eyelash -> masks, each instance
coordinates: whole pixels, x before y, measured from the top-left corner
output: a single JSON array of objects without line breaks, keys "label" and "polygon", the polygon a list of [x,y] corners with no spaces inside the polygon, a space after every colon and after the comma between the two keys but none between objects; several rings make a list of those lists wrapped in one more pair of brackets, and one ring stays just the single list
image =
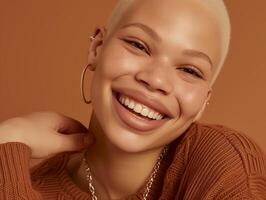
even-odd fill
[{"label": "eyelash", "polygon": [[203,78],[200,74],[201,73],[199,73],[194,69],[192,68],[194,67],[180,67],[182,68],[178,68],[180,69],[187,73],[192,75],[198,78],[204,79]]},{"label": "eyelash", "polygon": [[[132,46],[144,52],[150,56],[149,50],[147,50],[145,46],[138,42],[133,40],[125,39],[125,43],[126,42]],[[182,69],[183,71],[196,77],[199,78],[203,79],[203,77],[192,67],[182,67],[178,69]]]},{"label": "eyelash", "polygon": [[132,46],[144,52],[149,55],[150,55],[149,51],[145,46],[138,42],[133,40],[130,40],[126,39],[125,42],[126,42]]}]

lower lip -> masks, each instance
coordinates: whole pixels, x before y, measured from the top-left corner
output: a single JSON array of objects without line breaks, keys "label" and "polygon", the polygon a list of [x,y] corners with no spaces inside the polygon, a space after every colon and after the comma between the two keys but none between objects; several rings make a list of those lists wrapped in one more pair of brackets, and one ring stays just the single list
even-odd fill
[{"label": "lower lip", "polygon": [[169,118],[165,118],[160,120],[151,120],[141,117],[136,114],[133,113],[127,109],[122,105],[120,103],[117,99],[116,96],[117,95],[113,93],[113,98],[114,106],[118,114],[120,119],[128,126],[136,130],[141,131],[150,131],[159,127],[169,120]]}]

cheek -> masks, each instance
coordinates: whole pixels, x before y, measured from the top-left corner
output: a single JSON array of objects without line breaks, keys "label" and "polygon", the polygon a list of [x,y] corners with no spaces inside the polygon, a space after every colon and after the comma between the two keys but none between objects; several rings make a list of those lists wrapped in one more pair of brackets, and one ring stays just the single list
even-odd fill
[{"label": "cheek", "polygon": [[200,85],[191,85],[187,83],[183,83],[182,85],[180,84],[176,92],[176,97],[179,102],[180,108],[180,114],[186,117],[193,117],[199,112],[203,105],[206,99],[208,91],[207,86],[204,85],[206,84]]},{"label": "cheek", "polygon": [[140,59],[133,55],[120,44],[114,42],[107,45],[102,52],[97,63],[98,70],[102,77],[110,79],[113,79],[123,75],[132,74],[134,74],[139,68],[142,64],[142,59]]}]

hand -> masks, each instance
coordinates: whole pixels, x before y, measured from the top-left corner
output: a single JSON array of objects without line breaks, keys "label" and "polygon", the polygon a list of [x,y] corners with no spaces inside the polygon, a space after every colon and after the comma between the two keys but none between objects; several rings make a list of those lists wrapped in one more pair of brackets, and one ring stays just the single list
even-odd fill
[{"label": "hand", "polygon": [[70,151],[80,151],[85,148],[92,144],[93,140],[93,135],[90,133],[88,133],[88,129],[76,120],[62,115],[54,112],[37,112],[18,117],[12,118],[0,123],[0,143],[13,142],[19,142],[23,143],[27,145],[31,148],[32,152],[32,159],[39,159],[39,161],[45,159],[61,152]]}]

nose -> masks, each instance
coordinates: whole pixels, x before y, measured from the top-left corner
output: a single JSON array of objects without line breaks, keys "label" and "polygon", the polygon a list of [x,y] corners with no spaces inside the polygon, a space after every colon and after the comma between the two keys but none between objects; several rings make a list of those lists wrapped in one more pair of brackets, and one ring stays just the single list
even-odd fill
[{"label": "nose", "polygon": [[137,73],[135,77],[138,82],[144,86],[149,90],[153,92],[158,91],[163,94],[166,95],[167,95],[172,92],[173,87],[171,81],[170,75],[171,73],[167,68],[160,66],[150,66],[146,68]]}]

